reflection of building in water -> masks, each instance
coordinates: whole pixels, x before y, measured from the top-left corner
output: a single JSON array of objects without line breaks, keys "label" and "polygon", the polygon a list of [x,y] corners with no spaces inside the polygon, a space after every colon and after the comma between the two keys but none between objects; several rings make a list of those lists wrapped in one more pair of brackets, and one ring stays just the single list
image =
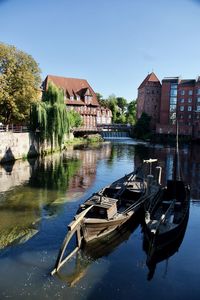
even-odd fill
[{"label": "reflection of building in water", "polygon": [[[191,199],[200,199],[200,158],[199,154],[200,150],[200,145],[193,145],[190,147],[180,148],[179,154],[180,156],[180,162],[181,172],[186,183],[190,184],[191,190]],[[167,179],[171,179],[173,175],[173,167],[175,152],[175,148],[166,146],[154,147],[147,149],[149,150],[146,158],[150,157],[158,159],[158,163],[162,168],[162,185],[166,184]],[[137,165],[139,164],[138,161],[141,161],[136,154],[135,160]]]},{"label": "reflection of building in water", "polygon": [[[111,148],[109,144],[103,144],[100,148],[94,149],[86,149],[82,151],[78,150],[72,150],[71,156],[72,155],[81,161],[81,166],[74,175],[74,176],[70,178],[69,183],[69,188],[67,192],[68,193],[76,193],[80,195],[81,194],[92,185],[96,177],[97,161],[109,157],[111,152]],[[70,151],[71,150],[67,150],[67,155],[69,155]]]},{"label": "reflection of building in water", "polygon": [[200,199],[200,154],[199,156],[200,150],[200,145],[194,145],[191,147],[190,154],[190,163],[189,176],[191,187],[191,197],[196,200],[196,199]]},{"label": "reflection of building in water", "polygon": [[166,157],[166,166],[165,171],[166,169],[166,176],[165,174],[166,179],[169,178],[167,179],[172,179],[173,175],[173,169],[174,155],[171,153],[169,153]]}]

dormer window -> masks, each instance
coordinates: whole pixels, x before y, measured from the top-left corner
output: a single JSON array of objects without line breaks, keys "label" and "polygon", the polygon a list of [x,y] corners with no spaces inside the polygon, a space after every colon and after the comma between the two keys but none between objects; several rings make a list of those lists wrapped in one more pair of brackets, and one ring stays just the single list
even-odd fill
[{"label": "dormer window", "polygon": [[92,96],[90,96],[86,95],[85,97],[85,101],[88,105],[91,101],[92,99]]},{"label": "dormer window", "polygon": [[78,95],[76,95],[76,99],[79,100],[80,100],[80,96]]},{"label": "dormer window", "polygon": [[70,100],[74,100],[74,96],[70,96]]}]

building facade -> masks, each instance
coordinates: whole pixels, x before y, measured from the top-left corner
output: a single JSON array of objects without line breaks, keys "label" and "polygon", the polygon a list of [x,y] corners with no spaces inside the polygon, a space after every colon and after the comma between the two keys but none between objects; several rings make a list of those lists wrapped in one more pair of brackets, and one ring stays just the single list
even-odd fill
[{"label": "building facade", "polygon": [[73,109],[78,112],[81,116],[83,120],[83,129],[90,130],[88,129],[94,130],[98,124],[104,124],[98,122],[103,122],[106,124],[112,124],[112,112],[108,109],[103,108],[99,105],[97,97],[95,93],[89,84],[85,79],[68,78],[52,75],[48,75],[44,81],[42,85],[43,90],[47,90],[49,82],[51,82],[63,90],[64,94],[64,99],[67,109],[69,110]]},{"label": "building facade", "polygon": [[162,81],[162,88],[160,110],[160,121],[157,125],[156,129],[157,133],[176,133],[176,120],[178,120],[179,128],[179,133],[183,135],[188,135],[194,138],[200,138],[200,78],[196,79],[182,79],[179,77],[173,77],[169,78],[164,78]]},{"label": "building facade", "polygon": [[200,138],[200,76],[196,79],[182,79],[179,77],[166,77],[163,79],[161,85],[155,74],[153,72],[147,76],[138,89],[137,110],[137,119],[141,116],[142,112],[145,112],[152,117],[152,129],[156,129],[156,133],[165,134],[176,134],[176,120],[178,120],[180,134],[191,136],[198,139]]},{"label": "building facade", "polygon": [[147,76],[141,84],[138,89],[137,106],[137,110],[136,115],[138,120],[141,116],[142,112],[144,112],[151,116],[151,128],[154,129],[156,128],[156,125],[159,121],[160,106],[161,88],[161,84],[159,80],[153,72]]}]

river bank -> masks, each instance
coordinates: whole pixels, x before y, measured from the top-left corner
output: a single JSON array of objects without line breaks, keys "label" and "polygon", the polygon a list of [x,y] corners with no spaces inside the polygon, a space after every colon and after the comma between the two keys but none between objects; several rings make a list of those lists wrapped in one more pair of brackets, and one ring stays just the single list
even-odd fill
[{"label": "river bank", "polygon": [[0,164],[3,164],[17,160],[40,156],[44,156],[50,153],[56,152],[60,152],[61,150],[65,149],[69,146],[67,145],[80,144],[99,143],[103,141],[103,140],[99,134],[86,135],[81,138],[75,138],[73,134],[66,135],[62,148],[54,146],[53,150],[50,144],[44,143],[40,144],[38,135],[30,132],[23,132],[18,133],[14,132],[0,132]]}]

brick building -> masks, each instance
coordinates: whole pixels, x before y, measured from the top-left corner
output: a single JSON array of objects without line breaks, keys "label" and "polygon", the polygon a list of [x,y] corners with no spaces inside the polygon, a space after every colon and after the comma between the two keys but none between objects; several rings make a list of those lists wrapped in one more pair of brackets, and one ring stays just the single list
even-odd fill
[{"label": "brick building", "polygon": [[200,78],[196,79],[182,79],[179,77],[172,77],[170,78],[164,78],[162,81],[162,88],[160,110],[160,122],[157,124],[156,129],[157,133],[175,133],[175,124],[177,118],[179,125],[179,130],[180,134],[193,136],[193,138],[200,138]]},{"label": "brick building", "polygon": [[138,89],[137,106],[137,118],[141,118],[140,117],[143,111],[144,112],[151,116],[151,125],[152,129],[156,129],[156,125],[159,121],[160,106],[161,88],[161,84],[159,80],[153,72],[147,76],[141,84]]},{"label": "brick building", "polygon": [[78,112],[81,116],[83,120],[83,127],[86,129],[92,129],[96,128],[97,123],[101,125],[103,121],[106,124],[112,124],[112,112],[108,109],[101,107],[98,102],[97,97],[95,93],[89,84],[85,79],[80,79],[60,77],[61,76],[48,75],[44,81],[42,85],[43,90],[46,90],[49,82],[53,83],[64,91],[64,100],[68,110],[73,109]]},{"label": "brick building", "polygon": [[[147,76],[138,89],[137,110],[137,117],[138,119],[143,111],[152,117],[152,129],[156,129],[157,133],[165,134],[176,133],[176,120],[178,120],[179,126],[179,133],[183,135],[188,135],[194,138],[200,138],[200,77],[196,79],[182,79],[179,77],[165,77],[162,81],[162,86],[154,73],[152,73]],[[154,85],[157,88],[153,88]]]}]

